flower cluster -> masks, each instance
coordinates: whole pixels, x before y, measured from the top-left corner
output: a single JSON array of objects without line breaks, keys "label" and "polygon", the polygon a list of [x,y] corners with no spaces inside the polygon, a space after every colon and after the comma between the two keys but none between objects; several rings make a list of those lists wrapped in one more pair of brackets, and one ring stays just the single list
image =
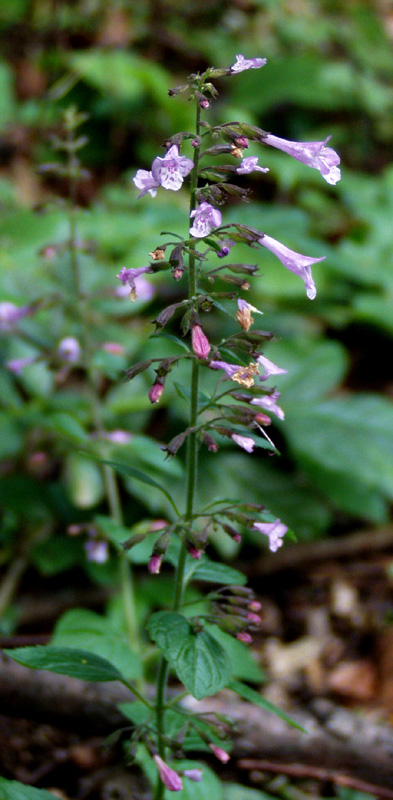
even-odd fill
[{"label": "flower cluster", "polygon": [[179,149],[177,145],[172,145],[168,150],[164,157],[158,157],[153,160],[151,171],[139,170],[133,180],[135,184],[140,191],[139,198],[148,193],[154,198],[158,187],[162,186],[165,189],[176,191],[180,189],[185,178],[190,172],[193,167],[193,160],[179,155]]}]

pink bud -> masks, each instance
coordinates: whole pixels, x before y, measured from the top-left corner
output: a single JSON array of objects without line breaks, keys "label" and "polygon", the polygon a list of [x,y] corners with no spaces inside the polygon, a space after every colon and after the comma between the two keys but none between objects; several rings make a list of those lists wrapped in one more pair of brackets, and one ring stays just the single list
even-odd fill
[{"label": "pink bud", "polygon": [[261,610],[262,606],[262,604],[258,601],[253,601],[249,604],[248,608],[252,611],[257,612]]},{"label": "pink bud", "polygon": [[202,99],[199,103],[200,107],[204,109],[210,108],[209,107],[210,103],[209,102],[207,99]]},{"label": "pink bud", "polygon": [[266,415],[262,413],[257,413],[254,419],[259,425],[267,426],[271,424],[271,418]]},{"label": "pink bud", "polygon": [[161,780],[170,791],[179,791],[183,788],[181,779],[179,775],[167,765],[159,755],[154,755],[153,758],[156,764]]},{"label": "pink bud", "polygon": [[183,269],[179,267],[178,267],[174,269],[172,273],[173,278],[177,281],[181,279],[183,274]]},{"label": "pink bud", "polygon": [[246,149],[249,147],[249,143],[247,138],[244,136],[239,136],[235,141],[235,143],[237,146],[238,147]]},{"label": "pink bud", "polygon": [[212,743],[209,743],[209,747],[212,751],[216,758],[222,762],[222,763],[226,763],[230,760],[230,756],[226,751]]},{"label": "pink bud", "polygon": [[242,538],[241,534],[237,533],[234,533],[232,537],[234,541],[240,543],[242,539]]},{"label": "pink bud", "polygon": [[[107,352],[111,354],[119,355],[123,355],[125,351],[124,346],[119,343],[115,342],[109,342],[109,341],[102,344],[102,349]],[[129,288],[128,286],[127,289]]]},{"label": "pink bud", "polygon": [[156,574],[160,573],[161,566],[162,562],[162,555],[156,554],[151,557],[149,562],[148,565],[148,569],[151,574]]},{"label": "pink bud", "polygon": [[257,625],[258,625],[261,623],[261,619],[260,618],[257,614],[250,612],[248,613],[247,614],[247,619]]},{"label": "pink bud", "polygon": [[252,638],[249,633],[244,632],[240,632],[236,634],[236,639],[246,644],[251,644],[252,642]]},{"label": "pink bud", "polygon": [[188,552],[193,559],[199,560],[201,557],[203,551],[192,545],[188,547]]},{"label": "pink bud", "polygon": [[197,324],[192,327],[192,347],[194,352],[198,358],[202,359],[206,359],[210,352],[211,347],[209,342],[200,325]]},{"label": "pink bud", "polygon": [[148,396],[151,402],[151,403],[155,403],[159,402],[160,399],[162,394],[163,394],[164,388],[163,384],[157,381],[152,385],[152,386],[149,392]]}]

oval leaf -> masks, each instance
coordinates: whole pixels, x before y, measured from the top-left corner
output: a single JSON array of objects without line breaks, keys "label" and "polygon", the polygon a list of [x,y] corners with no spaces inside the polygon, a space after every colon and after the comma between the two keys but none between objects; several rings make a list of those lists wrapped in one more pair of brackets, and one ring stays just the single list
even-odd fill
[{"label": "oval leaf", "polygon": [[105,681],[124,680],[122,675],[115,666],[108,661],[87,651],[68,648],[49,646],[36,646],[19,648],[4,651],[13,659],[24,666],[36,669],[42,669],[87,681]]},{"label": "oval leaf", "polygon": [[188,691],[198,700],[214,694],[226,685],[230,677],[230,662],[224,650],[212,635],[205,630],[196,633],[185,616],[171,612],[160,612],[152,616],[148,624],[149,633]]},{"label": "oval leaf", "polygon": [[54,795],[45,790],[32,787],[13,780],[8,780],[0,776],[0,800],[56,800]]}]

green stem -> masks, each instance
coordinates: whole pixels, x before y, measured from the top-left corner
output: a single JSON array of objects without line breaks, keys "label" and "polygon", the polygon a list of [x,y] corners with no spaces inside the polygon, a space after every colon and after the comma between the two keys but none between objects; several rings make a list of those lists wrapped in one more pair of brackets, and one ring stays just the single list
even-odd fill
[{"label": "green stem", "polygon": [[[166,689],[169,667],[168,662],[161,656],[157,680],[156,714],[159,755],[165,759],[165,744],[164,739],[165,727]],[[197,474],[198,458],[197,431],[188,436],[187,449],[187,481],[185,522],[192,520]],[[182,541],[176,570],[173,606],[173,611],[181,612],[185,585],[184,577],[187,552],[186,543]],[[194,359],[192,365],[189,427],[195,427],[198,414],[198,400],[199,366],[198,360]],[[194,300],[197,290],[197,279],[195,249],[196,245],[195,239],[191,239],[189,250],[189,275],[188,296],[189,300]],[[194,150],[194,165],[191,176],[190,216],[196,206],[196,193],[198,181],[198,171],[200,152],[200,144]],[[159,777],[156,788],[155,800],[163,800],[165,787]],[[200,107],[197,103],[196,118],[196,133],[199,137],[200,129]]]}]

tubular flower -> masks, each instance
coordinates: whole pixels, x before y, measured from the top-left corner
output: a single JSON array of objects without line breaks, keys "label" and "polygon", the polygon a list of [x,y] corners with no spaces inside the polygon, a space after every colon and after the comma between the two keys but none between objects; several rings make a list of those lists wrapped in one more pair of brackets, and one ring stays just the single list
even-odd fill
[{"label": "tubular flower", "polygon": [[260,406],[271,412],[276,415],[280,419],[284,419],[284,411],[276,403],[276,401],[280,395],[280,392],[274,391],[271,395],[267,395],[260,397],[256,397],[251,400],[249,404]]},{"label": "tubular flower", "polygon": [[190,217],[193,218],[193,224],[189,231],[191,235],[197,238],[203,238],[209,234],[213,228],[217,228],[221,225],[222,217],[221,212],[206,202],[202,202],[199,207],[191,212]]},{"label": "tubular flower", "polygon": [[210,361],[209,367],[213,369],[222,369],[230,379],[248,388],[250,388],[254,383],[254,375],[259,373],[258,365],[251,363],[246,367],[232,364],[222,361]]},{"label": "tubular flower", "polygon": [[172,145],[166,153],[164,157],[157,157],[152,164],[152,175],[155,181],[164,188],[175,191],[180,189],[184,179],[193,168],[193,161],[187,157],[181,156],[177,145]]},{"label": "tubular flower", "polygon": [[271,361],[261,354],[256,360],[259,365],[263,367],[264,371],[263,375],[261,376],[260,380],[266,380],[270,375],[283,374],[287,373],[287,370],[280,368]]},{"label": "tubular flower", "polygon": [[259,58],[245,59],[241,53],[236,56],[236,61],[230,68],[230,74],[236,74],[249,69],[257,69],[263,67],[267,62],[267,58]]},{"label": "tubular flower", "polygon": [[253,451],[255,444],[254,440],[250,437],[243,436],[238,434],[234,433],[231,437],[233,441],[248,452],[251,453]]},{"label": "tubular flower", "polygon": [[167,765],[159,755],[154,755],[153,758],[158,769],[161,780],[170,791],[181,791],[183,787],[181,779],[179,775]]},{"label": "tubular flower", "polygon": [[198,323],[192,327],[192,347],[194,352],[199,359],[207,359],[210,352],[211,347],[209,342],[202,328]]},{"label": "tubular flower", "polygon": [[252,157],[250,156],[243,159],[240,165],[236,169],[237,174],[249,174],[255,171],[260,171],[265,173],[269,171],[269,168],[263,168],[258,165],[258,157]]},{"label": "tubular flower", "polygon": [[267,134],[262,140],[264,144],[270,145],[287,153],[299,161],[307,165],[320,171],[323,178],[330,184],[334,185],[341,179],[341,172],[337,165],[340,163],[340,158],[333,148],[326,147],[326,143],[330,140],[330,136],[323,141],[315,142],[299,142],[286,140],[275,136],[271,134]]},{"label": "tubular flower", "polygon": [[325,259],[325,256],[318,258],[307,257],[292,250],[273,238],[266,234],[258,240],[258,243],[270,250],[273,254],[277,256],[284,266],[289,270],[300,277],[304,281],[306,289],[306,293],[309,299],[314,299],[316,295],[316,289],[311,270],[311,265]]},{"label": "tubular flower", "polygon": [[253,527],[268,537],[269,541],[269,547],[272,552],[276,552],[283,544],[283,537],[288,530],[288,527],[277,518],[273,523],[254,522]]}]

